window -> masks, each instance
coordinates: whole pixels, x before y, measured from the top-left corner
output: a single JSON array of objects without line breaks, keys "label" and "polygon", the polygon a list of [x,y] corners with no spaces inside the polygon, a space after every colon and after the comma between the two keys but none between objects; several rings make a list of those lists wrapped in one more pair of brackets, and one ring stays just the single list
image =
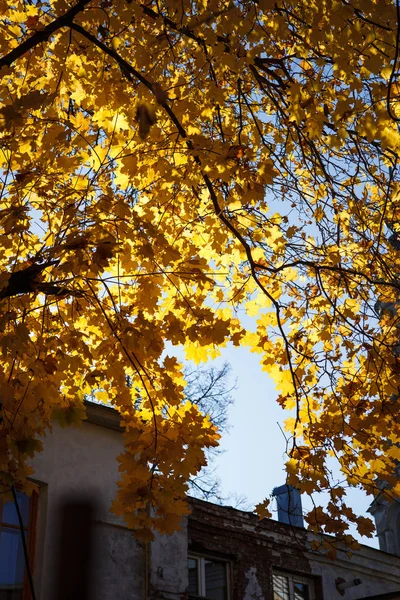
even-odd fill
[{"label": "window", "polygon": [[[0,495],[0,600],[29,600],[29,587],[25,571],[25,562],[20,529],[16,508],[13,501],[3,503]],[[34,535],[34,525],[36,512],[37,494],[33,494],[29,497],[21,492],[17,492],[17,500],[21,512],[28,551],[32,567]]]},{"label": "window", "polygon": [[314,600],[314,595],[313,582],[309,579],[300,576],[288,574],[281,574],[273,573],[273,584],[274,600]]},{"label": "window", "polygon": [[189,577],[188,594],[190,598],[201,597],[210,600],[228,600],[228,563],[219,559],[196,556],[189,556],[188,561],[188,571]]}]

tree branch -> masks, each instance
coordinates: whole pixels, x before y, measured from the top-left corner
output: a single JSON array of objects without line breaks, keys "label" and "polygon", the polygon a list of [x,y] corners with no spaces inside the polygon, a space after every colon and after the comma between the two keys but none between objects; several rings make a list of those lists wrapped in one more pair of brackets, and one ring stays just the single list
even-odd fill
[{"label": "tree branch", "polygon": [[82,11],[91,0],[79,0],[77,4],[69,9],[65,14],[57,18],[42,29],[36,32],[29,38],[24,41],[5,56],[0,59],[0,69],[3,67],[10,67],[14,62],[36,46],[43,42],[47,41],[50,36],[60,28],[69,26],[77,14]]}]

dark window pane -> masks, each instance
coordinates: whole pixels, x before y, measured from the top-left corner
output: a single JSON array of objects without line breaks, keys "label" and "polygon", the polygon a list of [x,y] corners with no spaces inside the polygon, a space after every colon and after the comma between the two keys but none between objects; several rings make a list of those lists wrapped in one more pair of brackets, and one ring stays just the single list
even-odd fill
[{"label": "dark window pane", "polygon": [[[0,600],[22,600],[25,566],[22,541],[17,512],[13,500],[2,505],[1,509],[0,538]],[[22,493],[17,491],[17,500],[22,516],[24,528],[28,528],[30,498]],[[6,525],[14,525],[14,527],[9,527]],[[25,534],[27,538],[27,530]]]},{"label": "dark window pane", "polygon": [[198,582],[198,560],[190,558],[188,560],[188,571],[189,577],[188,594],[199,595]]},{"label": "dark window pane", "polygon": [[301,583],[297,582],[294,582],[294,600],[309,600],[310,596],[309,595],[309,586],[306,584]]},{"label": "dark window pane", "polygon": [[0,587],[0,600],[22,600],[23,595],[23,591],[21,586],[20,588],[6,589],[1,589]]},{"label": "dark window pane", "polygon": [[226,600],[227,596],[226,566],[226,563],[217,561],[205,560],[205,567],[206,595],[207,599],[212,600]]},{"label": "dark window pane", "polygon": [[24,556],[20,531],[17,529],[12,529],[2,526],[0,532],[0,589],[5,589],[16,586],[22,586],[24,577]]},{"label": "dark window pane", "polygon": [[[17,511],[13,501],[3,504],[2,509],[1,520],[3,524],[7,524],[12,525],[19,526]],[[29,514],[29,497],[21,492],[17,492],[17,498],[20,509],[22,516],[24,527],[27,528],[28,526]]]},{"label": "dark window pane", "polygon": [[289,591],[289,585],[288,578],[283,576],[273,574],[273,582],[274,600],[290,600]]}]

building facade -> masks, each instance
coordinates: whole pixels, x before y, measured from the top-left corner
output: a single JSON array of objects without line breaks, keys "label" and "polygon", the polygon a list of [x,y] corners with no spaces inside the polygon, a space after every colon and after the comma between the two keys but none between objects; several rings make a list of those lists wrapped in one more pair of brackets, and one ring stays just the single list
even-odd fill
[{"label": "building facade", "polygon": [[[33,572],[36,600],[63,600],[69,598],[88,600],[139,600],[146,599],[185,600],[189,598],[208,598],[212,600],[323,600],[400,599],[400,557],[364,546],[349,558],[344,552],[333,562],[323,554],[310,552],[311,534],[302,528],[266,519],[261,521],[253,514],[195,499],[191,500],[192,513],[182,524],[181,529],[170,536],[159,536],[150,544],[145,545],[135,541],[123,522],[110,513],[109,508],[115,495],[118,472],[117,456],[122,452],[123,442],[118,414],[111,408],[90,404],[87,410],[88,419],[81,427],[62,429],[56,426],[44,439],[44,451],[33,460],[37,493],[28,499],[19,493],[19,499]],[[0,511],[0,600],[29,600],[29,591],[20,539],[20,532],[12,506],[4,504]],[[60,507],[65,506],[65,498],[81,499],[83,506],[92,506],[90,514],[79,510],[60,521]]]},{"label": "building facade", "polygon": [[[400,501],[398,500],[391,502],[384,498],[380,493],[375,499],[370,507],[369,511],[374,517],[379,544],[380,549],[386,552],[400,556]],[[397,476],[400,477],[400,465],[397,468]]]}]

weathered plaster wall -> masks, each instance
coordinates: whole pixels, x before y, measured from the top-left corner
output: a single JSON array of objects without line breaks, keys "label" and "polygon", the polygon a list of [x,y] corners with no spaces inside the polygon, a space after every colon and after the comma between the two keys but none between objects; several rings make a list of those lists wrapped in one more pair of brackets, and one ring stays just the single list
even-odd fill
[{"label": "weathered plaster wall", "polygon": [[[321,577],[325,600],[357,600],[370,596],[400,590],[400,558],[391,555],[366,546],[361,546],[361,548],[350,556],[340,552],[335,562],[330,560],[321,554],[309,554],[312,573]],[[360,579],[362,584],[346,589],[343,597],[336,589],[335,582],[338,577],[348,581]]]},{"label": "weathered plaster wall", "polygon": [[188,584],[187,560],[188,556],[187,533],[187,519],[184,519],[180,530],[169,536],[157,536],[155,540],[150,547],[150,563],[151,567],[150,594],[151,598],[155,600],[161,598],[173,600],[178,600],[182,597],[185,598],[185,594]]},{"label": "weathered plaster wall", "polygon": [[400,556],[400,503],[398,500],[391,503],[378,497],[374,502],[369,511],[373,515],[379,540],[379,545],[381,550]]},{"label": "weathered plaster wall", "polygon": [[132,600],[143,598],[144,580],[144,555],[143,548],[135,542],[130,531],[125,528],[123,522],[108,511],[115,495],[118,472],[118,465],[116,458],[124,448],[121,432],[87,422],[80,427],[72,427],[64,429],[54,425],[54,432],[47,434],[44,440],[44,451],[35,457],[33,464],[35,471],[33,477],[44,485],[40,486],[37,537],[37,548],[35,564],[35,584],[39,600],[54,600],[54,582],[53,577],[57,562],[59,515],[59,504],[62,499],[71,494],[95,499],[95,520],[94,531],[96,552],[94,560],[92,597],[97,600],[113,600],[117,599]]},{"label": "weathered plaster wall", "polygon": [[60,503],[65,497],[70,497],[95,500],[94,521],[94,553],[91,583],[91,600],[143,600],[147,592],[149,598],[170,598],[176,600],[185,593],[188,583],[187,576],[187,520],[183,522],[180,531],[170,536],[159,536],[147,547],[134,541],[132,534],[125,526],[123,520],[117,518],[108,510],[115,496],[118,477],[118,463],[116,459],[123,449],[123,438],[114,415],[101,407],[92,407],[90,411],[91,422],[85,421],[82,426],[63,429],[55,425],[53,433],[49,433],[44,439],[44,451],[36,456],[32,464],[35,470],[34,477],[40,485],[35,568],[35,586],[38,600],[54,600],[54,575],[56,570],[59,544],[58,534],[60,517],[59,509]]},{"label": "weathered plaster wall", "polygon": [[244,600],[263,600],[264,596],[263,591],[258,580],[257,573],[257,567],[252,567],[244,574],[248,582],[246,586],[245,591]]},{"label": "weathered plaster wall", "polygon": [[[376,528],[380,549],[386,552],[400,556],[400,500],[397,499],[390,503],[380,492],[374,500],[368,512],[372,515],[375,521]],[[398,479],[400,479],[400,463],[396,468],[395,472]],[[379,485],[385,488],[385,482],[381,481]]]}]

